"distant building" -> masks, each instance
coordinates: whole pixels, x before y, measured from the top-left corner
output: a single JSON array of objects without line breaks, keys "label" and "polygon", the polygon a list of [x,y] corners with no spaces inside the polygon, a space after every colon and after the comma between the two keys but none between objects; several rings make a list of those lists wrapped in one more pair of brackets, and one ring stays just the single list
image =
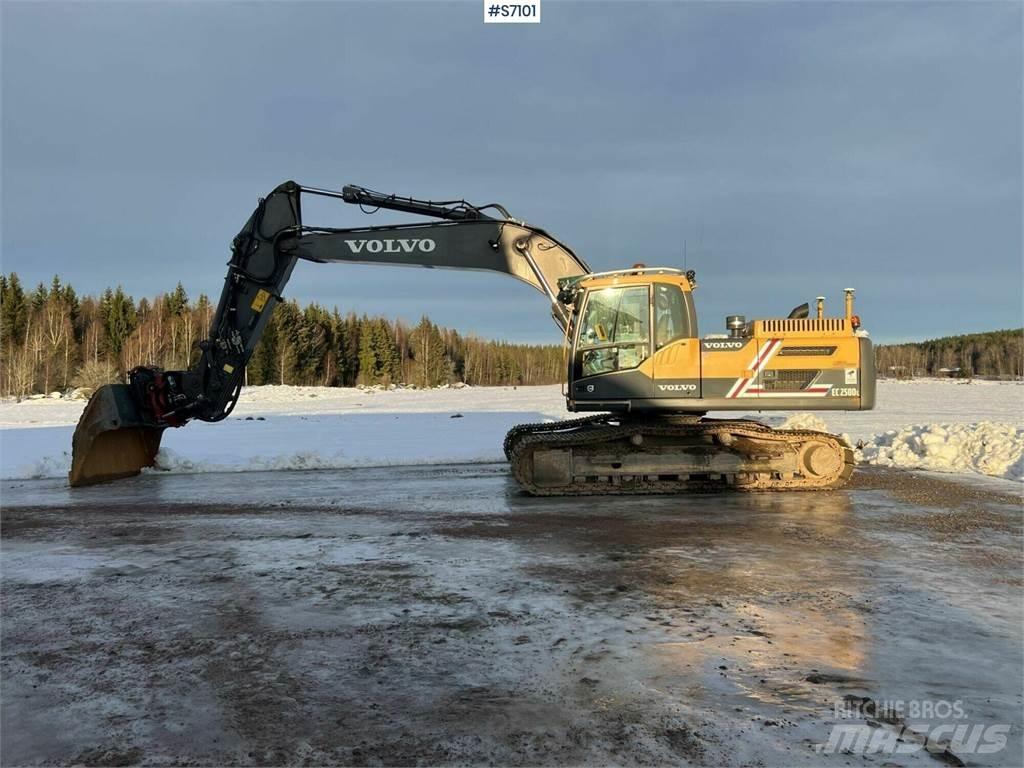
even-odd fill
[{"label": "distant building", "polygon": [[951,378],[956,378],[960,377],[961,373],[961,367],[949,368],[943,367],[945,368],[940,368],[937,372],[939,376],[943,376]]}]

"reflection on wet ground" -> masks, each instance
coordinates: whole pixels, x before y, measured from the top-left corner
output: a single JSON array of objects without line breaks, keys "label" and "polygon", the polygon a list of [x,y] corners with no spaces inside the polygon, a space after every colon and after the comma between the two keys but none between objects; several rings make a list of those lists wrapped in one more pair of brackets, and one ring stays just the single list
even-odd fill
[{"label": "reflection on wet ground", "polygon": [[[501,465],[192,476],[151,474],[117,485],[72,492],[53,481],[10,483],[3,487],[3,762],[408,763],[571,763],[842,764],[863,757],[814,747],[830,742],[839,709],[851,700],[902,703],[920,732],[942,723],[1010,726],[1004,749],[956,756],[957,744],[935,751],[876,752],[866,759],[897,765],[962,759],[973,765],[1021,764],[1022,658],[1021,571],[1022,519],[1019,498],[906,474],[863,472],[852,490],[827,493],[535,500],[519,493]],[[911,720],[858,719],[877,731],[896,732]],[[962,717],[949,719],[940,702],[958,703]]]}]

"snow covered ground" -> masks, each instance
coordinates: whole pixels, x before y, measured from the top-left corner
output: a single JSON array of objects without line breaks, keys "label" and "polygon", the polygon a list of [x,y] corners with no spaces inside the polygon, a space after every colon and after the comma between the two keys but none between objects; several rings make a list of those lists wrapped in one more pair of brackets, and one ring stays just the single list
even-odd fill
[{"label": "snow covered ground", "polygon": [[[219,424],[194,423],[165,433],[158,461],[162,470],[198,472],[503,461],[501,443],[506,430],[517,423],[568,418],[559,386],[383,391],[310,387],[268,386],[247,388],[231,418]],[[1013,382],[908,381],[880,381],[876,411],[861,413],[763,414],[768,423],[811,425],[847,435],[862,461],[889,466],[982,474],[1024,481],[1024,385]],[[71,435],[85,402],[44,399],[0,402],[0,480],[65,476],[70,466]]]}]

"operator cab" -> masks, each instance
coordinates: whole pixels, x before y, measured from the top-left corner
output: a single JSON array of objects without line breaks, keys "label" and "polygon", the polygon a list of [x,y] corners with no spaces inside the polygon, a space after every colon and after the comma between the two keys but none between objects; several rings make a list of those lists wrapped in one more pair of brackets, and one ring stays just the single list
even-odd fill
[{"label": "operator cab", "polygon": [[[655,397],[652,358],[657,352],[682,339],[694,339],[697,335],[697,324],[691,291],[694,284],[692,274],[669,268],[652,269],[639,266],[631,270],[586,276],[576,284],[570,333],[574,342],[569,366],[570,400],[606,401],[645,399]],[[619,403],[603,402],[608,409],[619,409]]]}]

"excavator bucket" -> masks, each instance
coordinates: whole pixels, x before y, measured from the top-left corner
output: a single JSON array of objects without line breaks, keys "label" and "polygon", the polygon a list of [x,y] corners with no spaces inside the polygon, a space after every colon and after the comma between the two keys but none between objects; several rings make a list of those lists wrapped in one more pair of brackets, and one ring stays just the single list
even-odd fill
[{"label": "excavator bucket", "polygon": [[102,386],[93,394],[81,416],[73,436],[73,453],[69,481],[73,488],[136,475],[145,467],[153,466],[159,447],[164,427],[156,426],[145,418],[129,386],[120,384]]}]

